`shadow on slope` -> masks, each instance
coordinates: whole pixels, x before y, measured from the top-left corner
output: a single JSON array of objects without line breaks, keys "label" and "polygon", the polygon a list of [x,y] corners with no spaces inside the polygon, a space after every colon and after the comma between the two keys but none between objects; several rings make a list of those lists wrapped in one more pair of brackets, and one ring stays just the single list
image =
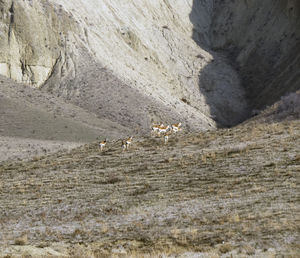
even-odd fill
[{"label": "shadow on slope", "polygon": [[174,110],[145,95],[119,79],[115,74],[95,61],[88,53],[88,50],[81,49],[76,57],[67,57],[73,59],[74,70],[64,77],[60,73],[61,68],[59,62],[53,73],[53,74],[41,89],[55,95],[63,97],[66,101],[82,108],[102,119],[107,119],[116,123],[126,128],[133,133],[149,133],[151,124],[153,122],[163,121],[167,123],[180,119],[181,115]]},{"label": "shadow on slope", "polygon": [[[202,68],[199,74],[199,90],[204,97],[210,109],[210,114],[216,122],[219,127],[228,127],[236,125],[248,117],[249,111],[243,88],[238,74],[225,54],[214,51],[211,49],[210,36],[210,27],[213,10],[213,5],[212,1],[194,1],[192,10],[190,14],[190,19],[194,27],[192,36],[195,42],[203,49],[209,53],[213,58],[209,61],[206,66]],[[200,53],[197,57],[201,59],[205,59]]]},{"label": "shadow on slope", "polygon": [[82,109],[71,104],[65,103],[62,99],[18,83],[17,83],[0,75],[0,85],[1,89],[0,102],[0,117],[2,122],[0,124],[0,135],[5,136],[47,140],[81,142],[88,142],[96,140],[97,137],[109,137],[116,138],[128,133],[127,129],[117,124],[105,119],[100,119]]},{"label": "shadow on slope", "polygon": [[[236,71],[236,74],[240,79],[250,109],[262,109],[278,101],[282,96],[300,89],[300,8],[299,1],[293,0],[289,1],[285,0],[279,0],[275,1],[271,0],[263,1],[255,0],[250,2],[246,1],[219,0],[211,1],[193,1],[193,9],[190,15],[190,19],[194,26],[193,39],[202,47],[211,53],[217,53],[226,56],[228,61]],[[200,88],[206,84],[205,70],[199,75],[199,80],[200,90],[207,98],[208,103],[212,102],[211,93],[207,93]],[[207,13],[206,18],[210,20],[210,25],[204,28],[202,24],[203,16],[203,10]],[[218,118],[218,111],[223,113],[222,109],[215,110],[216,108],[212,104],[212,114],[216,113]],[[210,64],[211,68],[205,67],[206,70],[215,69],[214,64]],[[248,112],[247,115],[250,116],[252,112]],[[225,97],[224,102],[229,101]]]},{"label": "shadow on slope", "polygon": [[288,94],[288,95],[282,97],[281,100],[275,103],[271,106],[260,112],[256,111],[258,113],[253,113],[253,117],[245,122],[246,123],[253,123],[251,122],[258,123],[256,122],[263,123],[274,123],[285,121],[299,120],[300,118],[300,90],[296,91],[298,92]]}]

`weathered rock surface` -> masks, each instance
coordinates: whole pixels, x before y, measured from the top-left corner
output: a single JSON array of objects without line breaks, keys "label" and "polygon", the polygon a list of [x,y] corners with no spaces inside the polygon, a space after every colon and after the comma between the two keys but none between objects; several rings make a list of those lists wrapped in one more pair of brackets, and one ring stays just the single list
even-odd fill
[{"label": "weathered rock surface", "polygon": [[[300,89],[300,2],[297,0],[268,0],[264,1],[256,0],[246,1],[216,0],[214,3],[214,8],[210,30],[210,44],[211,48],[218,52],[225,52],[234,64],[240,76],[243,88],[245,89],[248,102],[252,108],[257,108],[262,109],[267,105],[271,105],[282,96]],[[201,28],[196,29],[201,32]]]},{"label": "weathered rock surface", "polygon": [[[14,87],[10,81],[2,83],[2,110],[10,102],[10,112],[2,113],[1,118],[6,123],[1,125],[3,136],[31,137],[36,123],[26,124],[26,121],[37,121],[26,115],[41,113],[45,119],[44,128],[50,128],[55,125],[62,129],[60,135],[56,133],[33,135],[36,139],[52,139],[53,134],[70,141],[77,138],[81,141],[89,141],[97,135],[116,137],[134,132],[147,132],[151,123],[160,121],[166,123],[182,121],[186,130],[205,130],[218,126],[229,126],[239,123],[251,114],[250,109],[260,109],[277,101],[281,96],[299,89],[300,58],[299,53],[300,26],[299,3],[292,0],[262,1],[195,1],[150,1],[138,0],[106,1],[28,0],[24,1],[2,0],[0,4],[0,74],[38,89],[34,95],[47,93],[53,96],[52,105],[64,110],[64,106],[68,107],[55,122],[52,118],[54,108],[47,114],[50,105],[48,97],[44,97],[44,105],[34,96],[30,103],[31,107],[22,108],[29,98],[21,92],[17,93],[23,87],[16,86],[13,95],[3,85]],[[61,126],[66,122],[75,130],[70,134]],[[81,116],[71,117],[71,121],[67,122],[66,117],[70,118],[71,108]],[[13,123],[20,118],[24,125],[19,127]]]},{"label": "weathered rock surface", "polygon": [[[299,3],[295,1],[217,1],[195,1],[197,0],[150,2],[142,0],[133,1],[57,0],[43,1],[39,0],[23,1],[0,1],[1,10],[0,73],[15,80],[50,91],[100,116],[115,120],[131,128],[148,128],[151,121],[166,120],[174,120],[174,116],[183,121],[192,129],[207,129],[217,123],[221,125],[233,125],[246,118],[249,113],[247,106],[261,108],[276,101],[281,95],[299,89],[299,44],[300,34]],[[124,114],[134,117],[130,123],[119,117],[120,105]],[[141,106],[136,99],[142,99],[143,112],[136,114],[134,107],[141,111]],[[153,105],[157,107],[157,111],[151,111]],[[123,85],[119,93],[119,84]]]},{"label": "weathered rock surface", "polygon": [[[232,0],[165,0],[161,1],[129,0],[0,0],[0,242],[0,257],[18,256],[97,257],[116,255],[139,257],[146,253],[151,256],[172,255],[186,257],[219,256],[230,257],[251,256],[260,257],[283,256],[296,257],[299,252],[299,215],[298,181],[300,168],[299,143],[300,136],[299,45],[299,5],[297,0],[236,1]],[[149,137],[149,126],[152,121],[170,122],[183,121],[182,133],[171,135],[167,145],[162,138]],[[236,127],[197,133],[191,131],[234,125],[247,117],[252,109],[253,118]],[[134,141],[129,151],[122,151],[120,138],[134,134]],[[100,153],[97,140],[109,137],[104,151]],[[272,106],[263,111],[259,109],[275,102]],[[276,102],[283,94],[292,93]]]},{"label": "weathered rock surface", "polygon": [[51,74],[53,67],[57,61],[61,54],[61,50],[64,46],[63,40],[66,33],[76,27],[73,26],[74,20],[58,7],[56,7],[46,1],[23,1],[5,0],[0,2],[1,11],[0,14],[1,37],[0,46],[0,73],[17,81],[26,83],[33,86],[39,86],[43,84]]},{"label": "weathered rock surface", "polygon": [[[99,67],[105,67],[109,72],[105,76],[119,80],[127,87],[128,102],[136,104],[137,94],[131,94],[132,91],[146,97],[147,101],[143,101],[147,110],[142,121],[129,124],[133,128],[140,124],[144,128],[148,126],[152,120],[172,120],[174,116],[184,121],[192,128],[204,129],[214,125],[211,115],[212,100],[206,100],[199,87],[199,72],[214,58],[220,67],[208,73],[209,80],[216,81],[227,78],[231,83],[219,90],[220,84],[216,83],[216,101],[237,113],[236,117],[227,117],[228,124],[234,123],[244,115],[245,103],[237,74],[222,58],[216,58],[198,46],[192,38],[193,26],[188,16],[193,7],[191,1],[178,2],[146,3],[142,1],[71,1],[1,1],[1,24],[2,28],[0,73],[21,82],[53,92],[93,112],[106,116],[113,113],[114,118],[119,110],[115,105],[120,98],[126,99],[124,93],[119,97],[115,90],[111,96],[109,105],[113,111],[108,114],[106,110],[101,110],[100,102],[95,112],[95,102],[86,104],[86,99],[91,99],[93,94],[82,93],[86,90],[94,93],[100,89],[109,91],[111,84],[101,78],[103,83],[93,80],[99,73]],[[165,109],[172,109],[173,111],[163,115],[153,115],[149,110],[153,104],[158,108],[158,114]],[[124,104],[124,113],[130,115],[133,111]],[[222,96],[227,94],[232,99],[223,103]],[[104,97],[95,95],[102,102]],[[87,78],[86,69],[90,71]],[[200,12],[206,13],[207,9]]]}]

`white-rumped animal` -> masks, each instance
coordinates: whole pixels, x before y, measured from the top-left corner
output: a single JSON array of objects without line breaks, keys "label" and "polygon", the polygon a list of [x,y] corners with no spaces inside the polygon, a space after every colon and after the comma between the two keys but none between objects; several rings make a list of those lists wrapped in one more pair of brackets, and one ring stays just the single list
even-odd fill
[{"label": "white-rumped animal", "polygon": [[179,123],[173,124],[171,125],[172,131],[176,134],[180,129],[181,131],[181,127],[182,123],[180,121]]},{"label": "white-rumped animal", "polygon": [[169,136],[171,133],[171,131],[167,131],[164,135],[164,143],[167,144],[168,142]]},{"label": "white-rumped animal", "polygon": [[132,144],[132,142],[133,136],[132,136],[126,140],[125,141],[126,150],[128,150],[130,145]]},{"label": "white-rumped animal", "polygon": [[122,140],[122,149],[123,153],[127,148],[126,145],[126,141],[124,140]]},{"label": "white-rumped animal", "polygon": [[107,140],[106,138],[105,140],[99,143],[100,151],[102,152],[105,146],[106,146]]},{"label": "white-rumped animal", "polygon": [[159,129],[159,134],[158,132],[159,136],[161,133],[165,133],[169,130],[170,126],[168,125],[166,126],[160,126]]},{"label": "white-rumped animal", "polygon": [[159,133],[159,129],[161,126],[165,126],[162,124],[153,124],[151,128],[151,134],[154,133]]}]

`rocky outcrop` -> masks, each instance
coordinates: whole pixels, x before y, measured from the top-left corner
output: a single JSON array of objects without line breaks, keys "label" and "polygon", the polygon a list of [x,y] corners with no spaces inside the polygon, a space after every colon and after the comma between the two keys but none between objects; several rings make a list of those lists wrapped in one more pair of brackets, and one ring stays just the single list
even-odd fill
[{"label": "rocky outcrop", "polygon": [[282,96],[300,89],[300,2],[296,0],[268,0],[264,1],[254,0],[249,1],[215,0],[213,15],[210,31],[210,40],[212,49],[216,51],[225,53],[232,61],[241,78],[243,88],[246,90],[246,94],[248,101],[252,108],[262,109],[267,105],[271,105]]},{"label": "rocky outcrop", "polygon": [[57,6],[53,5],[46,1],[18,1],[11,0],[7,1],[0,1],[0,24],[1,28],[0,55],[0,74],[7,76],[19,82],[23,82],[32,86],[37,87],[41,86],[51,74],[53,67],[58,60],[65,48],[65,35],[70,31],[74,31],[76,27],[73,19],[62,9]]},{"label": "rocky outcrop", "polygon": [[[229,68],[225,72],[221,72],[223,64],[227,66],[226,62],[221,58],[215,57],[197,45],[192,38],[193,25],[188,17],[192,7],[192,1],[181,2],[165,1],[161,2],[129,1],[116,2],[91,0],[87,1],[42,1],[38,0],[26,1],[11,1],[1,2],[1,24],[3,28],[1,47],[0,73],[13,79],[52,92],[88,109],[95,112],[95,105],[88,106],[80,96],[85,95],[85,99],[93,96],[82,93],[86,91],[84,80],[90,82],[90,78],[85,78],[81,64],[92,67],[94,63],[110,72],[106,75],[121,81],[129,87],[128,94],[131,95],[131,88],[147,99],[146,103],[153,103],[159,109],[154,113],[147,113],[144,121],[140,123],[143,128],[148,127],[151,121],[174,121],[174,117],[183,121],[189,128],[205,129],[215,126],[213,111],[215,108],[213,103],[217,102],[223,107],[223,97],[230,94],[231,101],[224,101],[226,107],[230,110],[237,110],[237,116],[221,116],[220,121],[227,121],[226,124],[236,123],[244,114],[245,104],[242,91],[239,86],[239,80],[234,70]],[[230,77],[231,83],[219,90],[221,84],[215,83],[214,90],[215,94],[212,99],[208,99],[201,92],[199,85],[199,73],[206,65],[216,59],[220,66],[217,70],[208,70],[206,79],[214,82]],[[94,87],[93,93],[99,88],[108,89],[110,84],[98,85],[95,81],[89,88]],[[110,103],[112,113],[117,112],[114,107],[118,99],[112,93]],[[97,110],[99,116],[108,116],[98,105]],[[131,111],[125,103],[123,112],[130,115]],[[136,98],[133,94],[126,103],[133,103]],[[173,110],[169,116],[163,110]],[[146,104],[146,109],[150,110],[152,104]]]},{"label": "rocky outcrop", "polygon": [[286,92],[294,90],[299,84],[299,50],[299,7],[297,1],[287,1],[281,0],[272,5],[269,1],[200,1],[192,0],[180,1],[166,0],[162,1],[128,0],[116,1],[100,0],[52,0],[46,1],[36,0],[16,1],[0,1],[0,24],[1,28],[0,57],[0,73],[13,79],[55,94],[101,117],[109,118],[131,128],[148,128],[151,122],[182,120],[189,129],[209,129],[217,125],[231,126],[245,119],[249,113],[247,99],[254,106],[258,108],[269,102],[273,101]]}]

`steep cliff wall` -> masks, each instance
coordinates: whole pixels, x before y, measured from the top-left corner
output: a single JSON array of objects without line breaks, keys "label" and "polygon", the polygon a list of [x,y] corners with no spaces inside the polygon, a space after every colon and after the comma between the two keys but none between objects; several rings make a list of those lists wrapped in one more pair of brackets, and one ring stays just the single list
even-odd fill
[{"label": "steep cliff wall", "polygon": [[265,0],[265,1],[253,0],[249,1],[215,0],[210,35],[211,48],[217,51],[226,52],[228,57],[233,61],[241,77],[243,87],[245,88],[248,101],[253,108],[262,108],[275,102],[282,96],[290,92],[293,92],[300,88],[300,2],[296,0]]},{"label": "steep cliff wall", "polygon": [[162,1],[128,0],[112,1],[100,0],[43,0],[5,1],[1,0],[0,5],[0,23],[1,29],[0,40],[0,74],[52,93],[99,116],[115,120],[131,128],[148,128],[151,122],[181,120],[191,129],[208,129],[217,125],[228,126],[236,124],[246,118],[249,114],[248,101],[252,107],[261,107],[266,104],[271,103],[287,92],[299,88],[299,4],[295,1],[250,1],[166,0]]},{"label": "steep cliff wall", "polygon": [[69,17],[68,14],[57,6],[51,4],[46,1],[26,1],[2,0],[0,3],[0,25],[1,29],[0,34],[0,74],[1,74],[21,82],[37,87],[43,84],[51,74],[54,65],[61,55],[61,53],[65,47],[65,35],[70,31],[76,31],[74,20]]},{"label": "steep cliff wall", "polygon": [[[87,100],[100,91],[110,91],[110,81],[96,77],[95,81],[85,76],[86,68],[95,66],[95,75],[100,66],[107,72],[106,77],[121,81],[129,87],[127,91],[128,99],[123,106],[125,115],[133,112],[128,106],[136,101],[136,94],[131,94],[130,87],[147,99],[143,121],[131,124],[132,127],[140,124],[144,128],[154,121],[172,122],[175,116],[192,129],[206,129],[215,126],[215,103],[219,103],[218,108],[230,110],[227,114],[217,114],[224,124],[234,124],[244,116],[246,107],[239,79],[236,73],[224,59],[215,56],[198,46],[192,38],[193,26],[189,18],[192,8],[192,0],[180,1],[123,1],[100,1],[90,0],[58,1],[54,0],[48,1],[37,0],[15,1],[0,1],[2,27],[0,73],[14,79],[51,92],[102,116],[108,116],[107,110],[101,109],[100,102],[95,112],[95,102],[90,106]],[[206,70],[207,78],[214,83],[214,95],[209,99],[201,91],[199,84],[199,73],[210,61],[215,61],[220,65],[215,70]],[[118,118],[115,106],[120,98],[110,94],[110,117]],[[222,87],[218,81],[230,78],[227,87]],[[208,9],[199,10],[203,15],[208,16]],[[222,101],[230,95],[231,101]],[[159,108],[151,113],[153,105]],[[98,96],[101,103],[105,96]],[[203,20],[206,28],[209,20]],[[231,113],[236,109],[234,117]],[[170,110],[167,114],[164,110]]]}]

